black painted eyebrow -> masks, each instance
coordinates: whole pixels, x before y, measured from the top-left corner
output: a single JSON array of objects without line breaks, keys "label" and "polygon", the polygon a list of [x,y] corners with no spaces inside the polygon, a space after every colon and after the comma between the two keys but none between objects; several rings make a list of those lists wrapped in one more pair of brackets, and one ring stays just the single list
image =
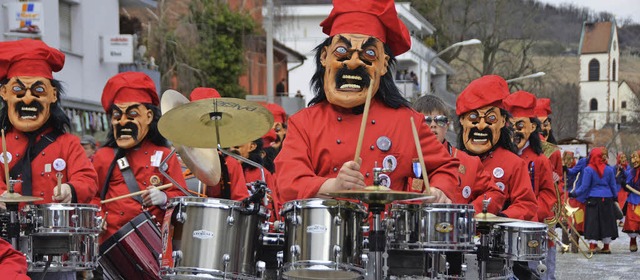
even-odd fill
[{"label": "black painted eyebrow", "polygon": [[375,46],[375,45],[378,41],[378,39],[374,37],[370,37],[363,43],[362,48],[362,49],[366,49],[364,48],[371,46]]},{"label": "black painted eyebrow", "polygon": [[351,48],[352,46],[351,41],[345,37],[341,35],[338,35],[338,40],[342,42],[348,46],[348,48]]}]

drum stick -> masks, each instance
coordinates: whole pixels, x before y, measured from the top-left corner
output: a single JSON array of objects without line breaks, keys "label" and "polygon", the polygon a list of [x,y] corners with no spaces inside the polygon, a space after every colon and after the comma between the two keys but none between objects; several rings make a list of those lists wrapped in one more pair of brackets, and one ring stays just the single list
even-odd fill
[{"label": "drum stick", "polygon": [[7,189],[10,189],[10,182],[8,162],[8,158],[6,144],[5,132],[3,128],[1,131],[2,142],[3,160],[6,184]]},{"label": "drum stick", "polygon": [[362,119],[359,135],[355,153],[354,161],[358,162],[360,156],[365,129],[368,117],[368,114],[372,96],[372,88],[374,80],[372,79],[371,78],[367,93]]},{"label": "drum stick", "polygon": [[430,189],[428,178],[423,156],[417,131],[413,117],[410,118],[414,140],[416,147],[418,157],[422,170],[423,180],[425,187],[425,192],[428,196],[429,195],[431,194]]},{"label": "drum stick", "polygon": [[[103,204],[122,199],[142,194],[149,191],[151,189],[146,189],[148,190],[143,190],[116,197],[108,199],[101,201],[101,204]],[[155,189],[162,190],[166,189],[172,186],[173,186],[172,182],[167,184],[156,187],[155,188]]]}]

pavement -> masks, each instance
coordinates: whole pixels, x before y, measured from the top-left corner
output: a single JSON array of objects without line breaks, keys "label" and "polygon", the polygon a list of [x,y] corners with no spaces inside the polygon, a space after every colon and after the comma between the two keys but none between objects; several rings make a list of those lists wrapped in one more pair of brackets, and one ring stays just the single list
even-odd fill
[{"label": "pavement", "polygon": [[[622,232],[619,226],[619,237],[610,244],[612,253],[610,255],[600,254],[596,254],[590,259],[585,258],[581,253],[566,253],[564,254],[558,253],[556,262],[557,266],[556,271],[556,279],[579,279],[583,280],[590,279],[615,280],[630,279],[640,279],[640,251],[631,253],[629,250],[629,238],[627,234]],[[602,247],[602,243],[599,243],[599,247]]]}]

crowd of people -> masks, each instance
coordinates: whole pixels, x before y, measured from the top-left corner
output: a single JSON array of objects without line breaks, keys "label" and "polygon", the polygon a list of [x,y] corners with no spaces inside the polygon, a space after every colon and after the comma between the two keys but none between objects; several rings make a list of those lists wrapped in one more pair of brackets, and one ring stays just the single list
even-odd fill
[{"label": "crowd of people", "polygon": [[[362,189],[380,182],[395,191],[426,192],[423,180],[428,179],[433,203],[472,204],[477,214],[486,211],[497,216],[541,223],[553,217],[558,195],[571,197],[571,204],[584,208],[584,219],[575,218],[576,225],[591,245],[590,251],[611,254],[610,242],[618,237],[617,210],[624,212],[623,231],[631,236],[630,251],[637,251],[636,238],[640,232],[640,151],[630,154],[631,164],[627,164],[626,156],[619,154],[617,167],[608,166],[607,150],[599,147],[592,149],[588,157],[577,161],[570,150],[561,155],[551,131],[551,101],[524,91],[511,93],[506,81],[498,75],[483,76],[471,82],[458,96],[454,115],[438,97],[427,95],[410,104],[395,85],[393,75],[397,57],[411,48],[409,32],[396,13],[393,1],[378,1],[368,6],[351,1],[336,1],[331,14],[320,24],[328,37],[315,48],[317,70],[310,81],[315,95],[307,107],[289,117],[280,106],[265,104],[274,117],[274,125],[264,137],[228,148],[234,153],[264,166],[265,182],[270,189],[270,210],[277,215],[282,203],[293,200],[321,197],[323,193]],[[102,201],[146,189],[141,195],[100,205],[105,224],[99,242],[104,243],[129,222],[145,212],[150,212],[161,225],[169,199],[185,195],[175,186],[160,190],[156,187],[172,183],[187,187],[189,177],[178,155],[171,153],[172,143],[157,130],[161,116],[159,95],[152,80],[145,73],[121,72],[107,80],[100,103],[110,118],[110,129],[106,138],[99,141],[90,136],[77,137],[68,131],[70,121],[61,106],[64,91],[61,83],[51,73],[62,70],[65,55],[41,41],[24,39],[0,43],[0,93],[3,105],[0,111],[0,124],[6,133],[6,155],[2,161],[12,179],[21,179],[12,186],[15,193],[43,198],[35,203],[92,203],[98,205]],[[249,184],[264,179],[257,167],[219,153],[219,182],[207,186],[202,196],[241,201],[251,195]],[[0,239],[0,271],[24,276],[28,272],[25,257]],[[551,239],[546,260],[548,271],[540,275],[527,261],[513,266],[518,279],[554,279],[556,247]],[[189,95],[190,101],[221,97],[214,88],[196,88]],[[354,158],[364,111],[368,113],[360,157]],[[416,120],[420,151],[415,150],[410,119]],[[454,123],[456,127],[458,147],[444,137]],[[419,156],[424,158],[425,170],[416,171],[413,164]],[[374,168],[384,162],[383,178],[374,178]],[[0,190],[6,193],[8,178],[2,172]],[[72,277],[70,272],[58,272],[47,276]],[[369,106],[365,108],[368,91],[372,96]],[[61,174],[63,184],[57,183],[57,174]],[[483,199],[491,202],[483,208]]]}]

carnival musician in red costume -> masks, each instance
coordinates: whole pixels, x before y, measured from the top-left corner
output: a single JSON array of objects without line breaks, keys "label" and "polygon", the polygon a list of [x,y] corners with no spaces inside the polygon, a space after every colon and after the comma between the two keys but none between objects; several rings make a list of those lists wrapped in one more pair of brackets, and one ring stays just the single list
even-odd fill
[{"label": "carnival musician in red costume", "polygon": [[171,183],[160,171],[161,169],[182,186],[186,186],[177,157],[173,155],[164,165],[160,164],[171,151],[169,143],[158,131],[157,124],[160,117],[159,101],[154,82],[146,74],[139,72],[124,72],[114,76],[107,81],[102,96],[102,106],[110,117],[111,126],[104,145],[96,152],[93,163],[97,172],[101,189],[97,196],[102,200],[117,197],[141,190],[150,190],[139,196],[125,198],[102,204],[102,211],[108,214],[106,220],[106,231],[101,236],[101,243],[119,230],[122,226],[147,209],[155,217],[157,222],[161,223],[164,216],[164,209],[169,198],[184,195],[176,186],[161,191],[152,187]]},{"label": "carnival musician in red costume", "polygon": [[[555,185],[553,173],[549,158],[545,156],[540,135],[540,123],[536,116],[535,111],[537,99],[534,95],[525,91],[517,91],[506,98],[503,102],[506,108],[512,114],[511,124],[514,129],[514,142],[518,148],[517,153],[527,164],[535,196],[536,196],[538,208],[537,215],[539,222],[544,222],[545,220],[554,216],[552,208],[557,201],[556,189],[560,195],[560,187]],[[549,246],[546,259],[547,271],[540,277],[543,279],[555,279],[556,247],[553,240],[548,240]],[[534,269],[536,264],[530,262],[530,266]]]},{"label": "carnival musician in red costume", "polygon": [[435,134],[437,138],[447,149],[452,157],[460,159],[460,165],[458,169],[458,176],[461,182],[456,191],[454,196],[450,197],[453,203],[464,204],[472,204],[476,213],[482,213],[483,209],[483,200],[491,200],[486,210],[489,213],[496,214],[501,210],[505,200],[505,196],[502,190],[500,190],[491,176],[484,167],[478,157],[471,156],[451,145],[445,138],[449,124],[448,111],[447,107],[441,99],[433,95],[425,95],[416,100],[413,106],[417,111],[425,114],[425,120]]},{"label": "carnival musician in red costume", "polygon": [[630,238],[629,250],[635,253],[638,249],[636,238],[640,232],[640,151],[635,151],[631,153],[631,167],[627,172],[626,181],[624,186],[624,190],[629,193],[626,199],[626,204],[624,208],[626,208],[625,219],[623,228],[623,232],[627,233]]},{"label": "carnival musician in red costume", "polygon": [[558,188],[561,193],[562,198],[564,194],[564,189],[565,181],[564,183],[562,156],[560,148],[556,145],[557,143],[553,134],[552,127],[552,119],[550,115],[552,114],[551,105],[551,100],[548,98],[537,98],[536,102],[535,113],[539,122],[540,133],[539,134],[542,141],[542,149],[545,156],[549,158],[553,174],[552,173],[554,182],[558,184]]},{"label": "carnival musician in red costume", "polygon": [[514,134],[513,138],[518,150],[517,153],[526,163],[529,176],[537,201],[537,217],[539,222],[543,222],[545,218],[553,217],[552,206],[557,202],[551,166],[548,158],[544,156],[540,138],[538,121],[535,115],[534,111],[536,104],[536,99],[534,95],[528,92],[522,91],[518,91],[508,96],[503,102],[507,111],[512,115],[511,124],[514,129]]},{"label": "carnival musician in red costume", "polygon": [[4,279],[27,280],[32,278],[27,276],[27,264],[25,256],[22,252],[15,250],[8,242],[3,239],[0,239],[0,275],[2,275]]},{"label": "carnival musician in red costume", "polygon": [[[383,162],[391,162],[383,180],[392,190],[408,190],[408,178],[413,177],[412,160],[420,156],[424,157],[432,194],[437,202],[450,202],[449,196],[453,196],[458,184],[456,176],[459,160],[451,158],[424,121],[423,115],[413,110],[394,84],[392,74],[396,61],[395,57],[409,50],[411,42],[409,32],[398,16],[393,1],[363,1],[335,0],[333,9],[328,17],[321,24],[324,33],[331,36],[316,47],[315,61],[317,68],[311,82],[315,95],[308,107],[290,117],[288,123],[287,138],[276,160],[276,177],[279,194],[284,201],[314,197],[322,193],[353,189],[360,189],[373,184],[373,168],[377,162],[379,168]],[[373,95],[369,109],[360,159],[354,159],[366,97],[370,89]],[[416,121],[422,152],[419,156],[412,141],[411,116]]]},{"label": "carnival musician in red costume", "polygon": [[[38,40],[25,39],[0,43],[0,94],[3,106],[0,110],[0,124],[6,133],[7,160],[11,178],[22,180],[14,185],[15,192],[24,195],[44,198],[35,204],[56,202],[69,203],[88,203],[97,191],[96,173],[86,155],[78,137],[66,132],[71,128],[70,121],[60,105],[61,97],[64,92],[61,82],[53,78],[52,72],[59,72],[64,64],[65,57],[63,53]],[[0,191],[7,191],[5,173],[1,171]],[[61,185],[57,185],[57,175],[61,175]]]},{"label": "carnival musician in red costume", "polygon": [[498,215],[523,220],[537,221],[537,202],[531,186],[531,181],[527,171],[526,163],[515,154],[516,148],[511,138],[512,132],[507,126],[509,113],[505,110],[502,100],[510,94],[506,81],[502,77],[495,75],[488,75],[472,81],[458,97],[456,104],[456,113],[460,120],[461,129],[458,138],[459,148],[470,155],[478,156],[487,170],[491,173],[498,186],[505,193],[506,201]]}]

